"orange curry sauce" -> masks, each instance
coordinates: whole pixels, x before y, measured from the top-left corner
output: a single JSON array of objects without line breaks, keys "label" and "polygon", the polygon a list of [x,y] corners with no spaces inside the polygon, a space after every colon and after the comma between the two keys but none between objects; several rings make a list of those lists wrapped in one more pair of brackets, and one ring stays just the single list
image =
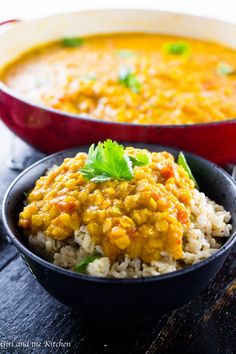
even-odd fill
[{"label": "orange curry sauce", "polygon": [[[196,40],[150,34],[132,33],[130,34],[114,34],[85,37],[79,46],[74,48],[66,47],[61,41],[43,46],[30,51],[8,66],[2,74],[2,78],[5,83],[26,98],[40,104],[67,112],[88,116],[93,118],[112,121],[145,124],[189,124],[220,121],[236,117],[236,51],[217,44]],[[187,51],[179,55],[166,51],[166,44],[184,42],[188,47]],[[120,78],[121,72],[124,68],[132,73],[130,81],[121,82]]]},{"label": "orange curry sauce", "polygon": [[[93,240],[102,247],[104,254],[113,261],[120,255],[128,254],[133,259],[139,256],[145,263],[160,259],[160,252],[166,251],[176,259],[182,258],[182,241],[185,230],[190,226],[190,206],[194,184],[182,167],[175,163],[172,155],[166,152],[156,153],[147,152],[150,156],[151,162],[147,166],[134,166],[134,178],[129,181],[119,181],[115,180],[98,183],[87,181],[78,170],[84,166],[88,154],[79,153],[73,158],[66,158],[60,166],[52,169],[47,175],[40,178],[27,198],[27,204],[20,214],[19,226],[25,229],[28,235],[33,235],[40,231],[44,232],[47,236],[57,240],[64,240],[73,236],[74,231],[79,229],[81,225],[86,225]],[[126,148],[130,155],[135,155],[135,148]]]}]

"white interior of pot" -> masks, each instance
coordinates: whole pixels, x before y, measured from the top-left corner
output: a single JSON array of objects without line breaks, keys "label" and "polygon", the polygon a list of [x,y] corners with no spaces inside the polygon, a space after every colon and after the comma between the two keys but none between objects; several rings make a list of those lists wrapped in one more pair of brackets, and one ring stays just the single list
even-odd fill
[{"label": "white interior of pot", "polygon": [[100,10],[96,11],[89,11],[53,16],[36,20],[12,24],[9,29],[0,35],[0,67],[5,65],[9,62],[18,57],[25,51],[35,46],[68,36],[73,36],[120,32],[147,32],[169,34],[180,36],[184,36],[219,42],[227,45],[236,48],[236,25],[223,22],[219,20],[199,17],[190,15],[161,12],[153,10]]}]

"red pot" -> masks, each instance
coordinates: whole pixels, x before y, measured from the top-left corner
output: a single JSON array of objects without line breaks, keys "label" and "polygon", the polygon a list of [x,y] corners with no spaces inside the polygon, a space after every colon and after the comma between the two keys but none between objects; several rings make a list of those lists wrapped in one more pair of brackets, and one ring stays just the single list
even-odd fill
[{"label": "red pot", "polygon": [[[236,162],[236,120],[208,124],[186,125],[142,125],[122,123],[114,123],[85,118],[36,105],[25,100],[0,82],[0,114],[3,121],[11,130],[28,143],[40,150],[49,153],[68,148],[91,143],[108,138],[121,141],[149,143],[154,143],[171,146],[196,153],[222,165]],[[18,23],[0,36],[0,63],[2,67],[28,49],[36,45],[70,35],[81,35],[123,31],[158,32],[180,35],[203,38],[207,40],[215,40],[223,42],[231,47],[236,40],[236,26],[217,20],[181,14],[168,13],[149,10],[142,11],[138,10],[99,10],[60,15],[27,22]]]}]

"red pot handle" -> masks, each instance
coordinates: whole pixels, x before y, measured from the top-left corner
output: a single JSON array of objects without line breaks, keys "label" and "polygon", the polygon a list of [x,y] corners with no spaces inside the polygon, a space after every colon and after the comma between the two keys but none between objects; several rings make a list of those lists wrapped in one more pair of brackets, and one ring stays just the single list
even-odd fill
[{"label": "red pot handle", "polygon": [[22,20],[16,19],[9,19],[11,20],[6,20],[2,22],[0,22],[0,26],[7,24],[13,23],[21,21]]}]

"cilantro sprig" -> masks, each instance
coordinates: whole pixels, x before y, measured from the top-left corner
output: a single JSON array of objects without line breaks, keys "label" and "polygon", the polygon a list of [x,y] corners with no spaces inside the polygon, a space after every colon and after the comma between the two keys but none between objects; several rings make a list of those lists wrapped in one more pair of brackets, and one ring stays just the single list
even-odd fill
[{"label": "cilantro sprig", "polygon": [[164,44],[164,51],[168,54],[178,55],[182,55],[187,53],[190,52],[190,47],[188,43],[186,42],[168,42]]},{"label": "cilantro sprig", "polygon": [[133,166],[144,166],[149,164],[150,163],[150,159],[148,155],[145,153],[140,151],[138,152],[137,152],[135,157],[133,156],[129,156],[129,157],[131,161]]},{"label": "cilantro sprig", "polygon": [[138,93],[139,93],[141,88],[141,84],[137,77],[133,72],[132,69],[127,66],[124,66],[120,68],[118,75],[118,79],[119,83],[131,89],[133,92]]},{"label": "cilantro sprig", "polygon": [[90,73],[89,73],[82,75],[79,77],[82,81],[87,82],[95,81],[96,79],[96,74],[92,72]]},{"label": "cilantro sprig", "polygon": [[88,158],[86,162],[84,167],[79,170],[86,179],[97,183],[106,181],[111,180],[131,180],[134,176],[134,172],[133,167],[146,165],[150,163],[149,158],[146,154],[140,151],[137,152],[136,156],[129,156],[125,150],[123,145],[121,145],[114,141],[109,139],[102,143],[100,141],[96,147],[93,143],[89,149],[88,154]]},{"label": "cilantro sprig", "polygon": [[62,39],[62,44],[63,46],[73,48],[82,46],[84,43],[84,39],[81,37],[66,37]]},{"label": "cilantro sprig", "polygon": [[124,59],[134,57],[136,54],[133,50],[125,49],[121,50],[120,49],[117,53],[118,57],[122,58],[126,58]]},{"label": "cilantro sprig", "polygon": [[85,273],[88,265],[94,261],[95,260],[100,258],[102,256],[96,255],[90,255],[81,260],[78,264],[74,265],[73,270],[76,272],[81,273]]},{"label": "cilantro sprig", "polygon": [[216,72],[218,76],[228,76],[236,73],[236,71],[234,67],[226,63],[221,62],[219,63],[218,64],[216,68]]},{"label": "cilantro sprig", "polygon": [[188,174],[189,178],[193,180],[194,183],[196,188],[198,189],[199,188],[197,182],[194,177],[190,168],[187,162],[185,155],[184,156],[183,152],[180,152],[178,156],[178,160],[177,161],[178,165],[183,167],[183,168],[186,172]]}]

